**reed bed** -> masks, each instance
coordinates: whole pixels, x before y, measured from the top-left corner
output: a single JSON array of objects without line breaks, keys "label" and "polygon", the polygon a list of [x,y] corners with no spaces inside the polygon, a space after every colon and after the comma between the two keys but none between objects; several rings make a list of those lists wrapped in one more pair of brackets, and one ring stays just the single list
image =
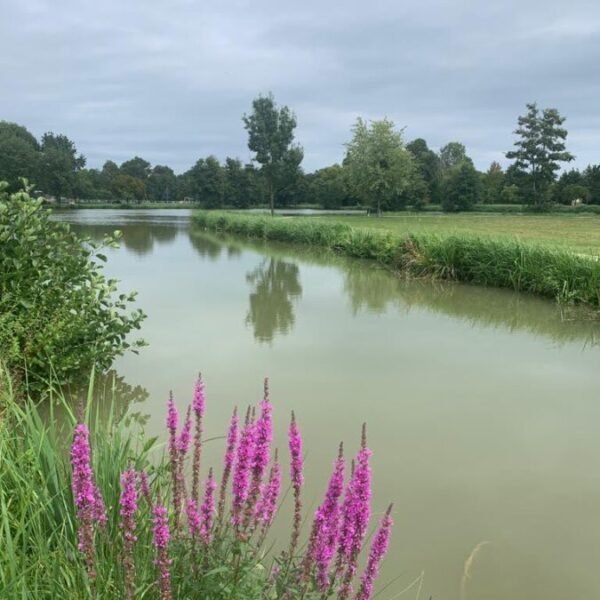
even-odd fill
[{"label": "reed bed", "polygon": [[203,212],[194,214],[194,226],[208,230],[267,240],[295,243],[327,249],[347,256],[375,261],[396,271],[419,277],[425,276],[527,292],[554,299],[560,302],[586,305],[596,308],[600,307],[600,262],[596,257],[577,254],[545,245],[501,238],[469,235],[441,235],[429,233],[398,234],[381,230],[355,228],[346,223],[327,222],[309,218],[281,218],[222,212]]}]

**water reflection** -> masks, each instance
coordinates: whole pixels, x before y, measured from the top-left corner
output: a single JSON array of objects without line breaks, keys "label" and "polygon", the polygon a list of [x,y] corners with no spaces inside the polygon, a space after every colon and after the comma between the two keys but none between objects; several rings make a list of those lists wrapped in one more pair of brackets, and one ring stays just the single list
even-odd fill
[{"label": "water reflection", "polygon": [[223,241],[204,234],[191,229],[189,232],[189,239],[192,246],[197,253],[202,257],[214,261],[220,258],[223,251],[225,252],[228,258],[233,258],[241,255],[242,249],[238,246],[234,244],[227,244]]},{"label": "water reflection", "polygon": [[249,296],[249,309],[246,318],[246,322],[252,325],[255,338],[263,343],[272,341],[276,333],[283,334],[289,333],[293,327],[295,321],[294,310],[294,303],[302,296],[302,289],[299,279],[299,267],[294,263],[288,262],[272,257],[264,259],[257,268],[247,273],[246,279],[252,287],[252,291]]}]

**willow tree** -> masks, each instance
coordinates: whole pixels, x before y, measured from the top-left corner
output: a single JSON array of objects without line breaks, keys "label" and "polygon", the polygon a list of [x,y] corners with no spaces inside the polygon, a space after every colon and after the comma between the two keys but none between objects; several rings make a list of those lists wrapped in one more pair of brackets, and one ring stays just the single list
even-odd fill
[{"label": "willow tree", "polygon": [[379,215],[383,206],[389,205],[396,199],[409,190],[416,176],[416,169],[413,157],[404,144],[401,131],[396,130],[392,120],[385,119],[368,123],[359,117],[352,128],[353,138],[346,146],[347,150],[343,165],[346,171],[350,188],[354,195],[367,204],[375,204]]},{"label": "willow tree", "polygon": [[303,159],[303,149],[298,145],[293,143],[294,139],[294,133],[297,123],[296,118],[292,111],[286,106],[280,108],[276,105],[273,95],[264,96],[260,95],[253,100],[251,115],[243,115],[243,121],[249,137],[248,142],[249,149],[255,153],[254,160],[261,165],[261,172],[267,184],[271,214],[273,216],[277,193],[297,180],[300,170],[300,165]]}]

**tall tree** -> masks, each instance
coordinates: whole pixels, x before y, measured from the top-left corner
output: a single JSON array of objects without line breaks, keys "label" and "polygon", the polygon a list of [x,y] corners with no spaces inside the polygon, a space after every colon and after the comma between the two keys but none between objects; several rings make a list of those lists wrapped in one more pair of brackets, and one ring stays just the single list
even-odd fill
[{"label": "tall tree", "polygon": [[383,206],[393,204],[395,200],[408,190],[415,178],[416,170],[413,157],[404,144],[401,131],[396,131],[393,121],[386,119],[369,123],[359,117],[352,128],[353,138],[347,145],[347,151],[343,166],[347,173],[351,191],[364,202],[370,204],[375,203],[378,216]]},{"label": "tall tree", "polygon": [[8,191],[16,191],[20,186],[19,178],[26,178],[33,181],[37,175],[39,156],[39,145],[36,139],[26,128],[11,122],[0,121],[0,179],[8,182],[9,186]]},{"label": "tall tree", "polygon": [[444,190],[442,206],[445,211],[452,212],[471,209],[478,199],[480,194],[480,176],[472,163],[466,160],[461,163],[449,171],[444,183]]},{"label": "tall tree", "polygon": [[583,172],[583,179],[585,186],[589,189],[590,193],[589,202],[593,204],[600,204],[600,164],[598,165],[589,165]]},{"label": "tall tree", "polygon": [[411,153],[415,159],[416,166],[426,187],[427,199],[431,201],[437,201],[439,198],[440,175],[441,163],[440,159],[436,153],[428,147],[427,143],[423,138],[418,138],[408,143],[406,147]]},{"label": "tall tree", "polygon": [[146,186],[148,195],[151,200],[162,202],[167,202],[175,200],[176,192],[176,177],[173,171],[169,166],[157,165],[151,171]]},{"label": "tall tree", "polygon": [[504,186],[505,178],[505,174],[499,162],[493,161],[490,165],[489,169],[482,175],[482,202],[489,204],[495,204],[500,203],[502,190]]},{"label": "tall tree", "polygon": [[527,176],[523,180],[527,186],[525,190],[521,190],[522,194],[535,206],[542,207],[548,202],[550,189],[562,162],[568,162],[574,159],[573,155],[566,150],[567,129],[561,127],[566,119],[559,114],[558,109],[550,108],[540,110],[535,102],[527,105],[527,113],[518,118],[518,126],[514,133],[518,136],[514,149],[506,153],[507,158],[515,160],[514,167]]},{"label": "tall tree", "polygon": [[75,177],[77,172],[85,166],[86,158],[82,155],[77,153],[76,145],[65,135],[48,132],[43,135],[41,145],[40,174],[40,183],[43,190],[55,196],[59,202],[66,195],[73,193],[75,185]]},{"label": "tall tree", "polygon": [[441,169],[447,171],[459,165],[465,161],[473,162],[467,155],[465,146],[462,143],[456,142],[450,142],[441,148],[439,157]]},{"label": "tall tree", "polygon": [[254,160],[260,164],[262,173],[267,183],[271,213],[273,215],[278,192],[290,184],[298,175],[300,165],[303,159],[303,149],[298,145],[293,144],[294,138],[294,131],[297,124],[296,117],[286,105],[280,108],[276,105],[273,95],[264,96],[260,95],[253,100],[251,115],[243,115],[243,121],[249,137],[248,142],[249,149],[255,153]]}]

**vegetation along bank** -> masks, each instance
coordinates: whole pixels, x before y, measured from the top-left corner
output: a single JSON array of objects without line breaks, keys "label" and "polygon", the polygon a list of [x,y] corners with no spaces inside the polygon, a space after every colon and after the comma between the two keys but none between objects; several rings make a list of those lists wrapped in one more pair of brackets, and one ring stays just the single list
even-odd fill
[{"label": "vegetation along bank", "polygon": [[560,302],[582,304],[600,308],[600,262],[595,257],[575,254],[566,250],[516,240],[468,235],[440,235],[432,233],[397,233],[352,227],[346,223],[323,221],[307,218],[283,218],[220,212],[197,212],[194,216],[195,226],[209,230],[268,240],[298,243],[324,248],[352,257],[373,260],[396,271],[415,276],[430,276],[482,285],[506,288],[528,292],[555,299]]}]

